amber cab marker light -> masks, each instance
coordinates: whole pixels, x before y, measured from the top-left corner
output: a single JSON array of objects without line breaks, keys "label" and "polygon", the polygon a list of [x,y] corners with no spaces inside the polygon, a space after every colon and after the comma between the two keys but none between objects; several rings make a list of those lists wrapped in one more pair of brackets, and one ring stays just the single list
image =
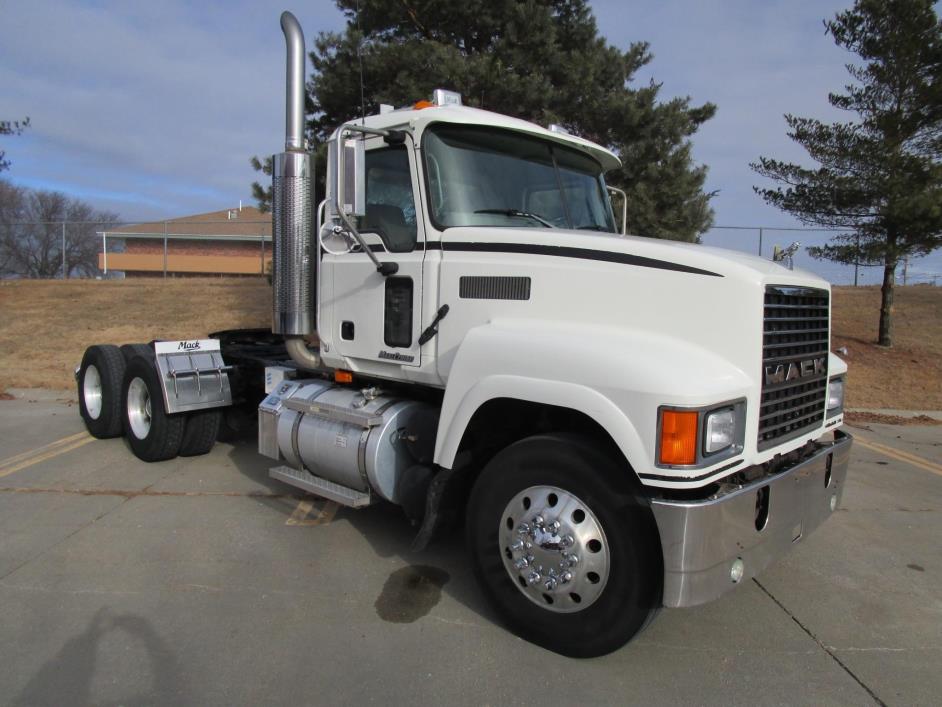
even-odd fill
[{"label": "amber cab marker light", "polygon": [[663,464],[678,465],[690,465],[696,463],[697,441],[698,411],[689,411],[662,410],[661,433],[659,442],[660,454],[659,462]]},{"label": "amber cab marker light", "polygon": [[429,101],[425,100],[418,100],[413,106],[413,110],[419,110],[427,108],[435,107],[435,104]]},{"label": "amber cab marker light", "polygon": [[340,383],[353,383],[353,375],[350,371],[340,370],[336,370],[334,374],[335,382]]}]

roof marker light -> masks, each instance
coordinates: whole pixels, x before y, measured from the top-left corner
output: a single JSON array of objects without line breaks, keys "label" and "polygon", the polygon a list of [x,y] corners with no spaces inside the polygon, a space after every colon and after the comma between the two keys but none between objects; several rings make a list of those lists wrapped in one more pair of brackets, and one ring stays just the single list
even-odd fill
[{"label": "roof marker light", "polygon": [[435,89],[433,93],[433,103],[438,106],[452,105],[457,106],[463,106],[461,94],[456,92],[443,89]]}]

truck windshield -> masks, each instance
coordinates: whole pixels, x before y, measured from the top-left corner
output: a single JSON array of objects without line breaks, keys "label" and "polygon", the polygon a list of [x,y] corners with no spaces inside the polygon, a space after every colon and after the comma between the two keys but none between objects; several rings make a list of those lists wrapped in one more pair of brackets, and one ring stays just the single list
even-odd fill
[{"label": "truck windshield", "polygon": [[441,124],[430,127],[423,140],[432,221],[440,229],[457,226],[482,226],[546,228],[551,227],[615,232],[614,221],[599,163],[587,155],[552,142],[509,130],[464,125]]}]

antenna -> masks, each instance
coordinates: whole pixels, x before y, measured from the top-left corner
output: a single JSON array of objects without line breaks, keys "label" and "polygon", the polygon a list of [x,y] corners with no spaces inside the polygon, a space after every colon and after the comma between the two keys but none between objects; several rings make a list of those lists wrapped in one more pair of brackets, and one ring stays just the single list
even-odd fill
[{"label": "antenna", "polygon": [[362,43],[362,36],[360,28],[360,5],[359,0],[356,0],[356,26],[358,34],[357,52],[359,67],[359,71],[361,102],[361,124],[365,126],[365,94],[363,72]]}]

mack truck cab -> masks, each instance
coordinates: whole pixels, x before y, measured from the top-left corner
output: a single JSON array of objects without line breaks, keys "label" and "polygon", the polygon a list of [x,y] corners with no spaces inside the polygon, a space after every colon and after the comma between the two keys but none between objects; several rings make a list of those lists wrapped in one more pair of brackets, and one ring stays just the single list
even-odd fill
[{"label": "mack truck cab", "polygon": [[852,439],[841,430],[846,365],[830,351],[830,285],[812,274],[732,251],[626,235],[615,218],[604,174],[621,163],[613,151],[564,131],[461,105],[460,95],[438,89],[432,99],[339,125],[329,142],[326,200],[313,203],[314,162],[303,135],[304,39],[296,19],[284,12],[281,21],[287,44],[286,148],[273,159],[273,318],[271,331],[223,332],[211,339],[90,347],[76,372],[82,416],[95,436],[126,435],[135,454],[149,461],[210,451],[224,410],[238,407],[256,410],[259,453],[272,459],[271,477],[355,509],[384,501],[400,505],[419,527],[417,549],[449,522],[463,521],[470,562],[486,596],[512,631],[554,651],[581,658],[611,652],[640,631],[660,609],[708,603],[759,573],[820,525],[840,505]]}]

